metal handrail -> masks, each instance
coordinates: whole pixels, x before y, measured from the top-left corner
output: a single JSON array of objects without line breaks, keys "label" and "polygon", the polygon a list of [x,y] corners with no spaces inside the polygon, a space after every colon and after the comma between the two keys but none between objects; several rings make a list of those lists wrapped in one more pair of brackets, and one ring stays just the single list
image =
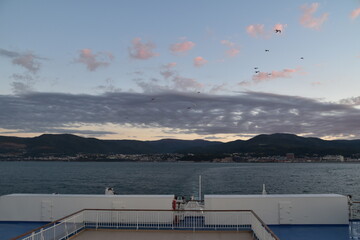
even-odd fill
[{"label": "metal handrail", "polygon": [[271,237],[275,238],[273,239],[276,240],[280,240],[275,234],[261,219],[253,210],[248,210],[251,211],[254,217],[261,223],[262,227],[264,227],[269,234],[270,232]]},{"label": "metal handrail", "polygon": [[[67,233],[66,237],[70,236],[77,233],[85,228],[118,228],[119,224],[123,228],[129,227],[138,229],[145,226],[156,229],[162,228],[171,229],[191,228],[195,231],[196,230],[212,229],[217,231],[217,228],[224,230],[234,229],[235,225],[238,231],[239,227],[243,229],[247,228],[252,230],[257,239],[262,240],[280,240],[259,217],[254,211],[250,210],[179,210],[149,209],[84,209],[33,230],[12,239],[13,240],[23,239],[26,237],[34,238],[35,235],[40,235],[40,239],[56,239],[55,236],[56,227],[67,230],[68,224],[72,228],[72,232]],[[191,217],[191,221],[180,226],[175,221],[182,217],[186,217]],[[49,230],[54,232],[54,238],[44,238],[44,234],[48,234]],[[125,213],[126,220],[119,220],[120,213]],[[239,216],[246,219],[239,223]],[[234,216],[237,218],[237,222],[231,222]],[[243,215],[243,213],[250,213],[250,215]],[[161,214],[165,212],[172,214]],[[70,224],[68,220],[71,219]]]},{"label": "metal handrail", "polygon": [[29,235],[34,232],[37,232],[41,230],[42,229],[48,228],[55,225],[60,222],[66,219],[71,218],[71,217],[84,211],[86,209],[83,209],[66,216],[54,221],[39,227],[29,231],[14,238],[9,239],[12,240],[17,240]]}]

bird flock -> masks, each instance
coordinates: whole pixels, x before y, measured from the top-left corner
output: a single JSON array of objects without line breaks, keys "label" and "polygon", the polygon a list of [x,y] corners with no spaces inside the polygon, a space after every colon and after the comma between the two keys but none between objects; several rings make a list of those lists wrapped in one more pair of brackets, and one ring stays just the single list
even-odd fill
[{"label": "bird flock", "polygon": [[[260,74],[260,71],[258,67],[254,67],[254,70],[255,74]],[[275,31],[274,29],[275,33],[281,34],[282,32],[282,30],[280,29],[275,29]],[[265,52],[270,52],[270,49],[265,49]],[[304,60],[304,57],[300,57],[301,60]],[[271,75],[271,73],[268,73],[268,75]]]},{"label": "bird flock", "polygon": [[[186,110],[190,110],[194,107],[196,107],[196,104],[194,103],[190,106],[186,106],[185,108]],[[262,72],[259,69],[259,67],[254,67],[254,70],[255,74],[259,74]],[[276,34],[281,34],[282,32],[282,30],[280,29],[276,29],[274,30]],[[151,100],[151,102],[154,102],[158,99],[154,97],[152,97]],[[265,49],[265,52],[268,53],[270,52],[270,49]],[[267,73],[268,77],[269,76],[273,75],[271,73]],[[300,57],[301,60],[304,60],[304,57]],[[202,92],[198,91],[197,90],[197,94],[199,94]]]}]

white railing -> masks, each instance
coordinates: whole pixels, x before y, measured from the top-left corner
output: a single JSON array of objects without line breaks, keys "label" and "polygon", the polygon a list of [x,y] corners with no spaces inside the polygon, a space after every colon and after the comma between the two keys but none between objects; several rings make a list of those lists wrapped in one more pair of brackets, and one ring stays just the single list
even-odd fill
[{"label": "white railing", "polygon": [[240,210],[229,211],[213,210],[206,211],[196,210],[189,211],[181,210],[177,211],[167,210],[135,210],[91,209],[86,209],[59,220],[14,239],[35,240],[57,240],[66,239],[84,229],[134,229],[138,230],[142,229],[165,230],[191,230],[195,231],[208,230],[220,231],[230,230],[234,231],[249,230],[253,232],[255,238],[261,240],[278,240],[274,233],[269,229],[253,211],[249,210],[244,211]]},{"label": "white railing", "polygon": [[73,235],[84,229],[85,225],[84,216],[84,211],[80,211],[69,216],[56,221],[46,225],[40,228],[36,229],[29,233],[27,233],[15,239],[32,240],[54,240],[67,239],[68,237]]}]

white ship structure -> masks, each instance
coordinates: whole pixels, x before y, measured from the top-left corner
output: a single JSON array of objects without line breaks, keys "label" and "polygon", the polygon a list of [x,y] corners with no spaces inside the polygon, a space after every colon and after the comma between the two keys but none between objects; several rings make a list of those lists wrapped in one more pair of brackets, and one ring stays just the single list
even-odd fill
[{"label": "white ship structure", "polygon": [[[205,195],[202,199],[200,190],[198,199],[191,198],[177,197],[173,195],[116,195],[112,189],[107,189],[104,195],[45,194],[13,194],[0,196],[0,229],[5,237],[0,236],[0,240],[11,239],[41,240],[70,239],[208,239],[225,239],[292,240],[305,239],[310,240],[333,239],[339,240],[360,239],[359,222],[354,219],[357,212],[354,208],[358,202],[353,202],[349,196],[334,194],[266,194],[265,188],[262,195]],[[18,232],[17,236],[10,236],[7,232],[6,226],[20,226],[29,223],[37,223],[43,225],[34,230],[23,232]],[[1,222],[5,227],[1,228]]]}]

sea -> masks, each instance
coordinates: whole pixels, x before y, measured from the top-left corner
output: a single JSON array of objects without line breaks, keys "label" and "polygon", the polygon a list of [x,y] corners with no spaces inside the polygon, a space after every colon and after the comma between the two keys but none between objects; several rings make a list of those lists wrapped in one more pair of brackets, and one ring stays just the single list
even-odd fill
[{"label": "sea", "polygon": [[208,194],[261,194],[264,183],[268,194],[306,194],[333,193],[347,195],[352,195],[354,200],[360,201],[360,164],[354,163],[213,163],[205,162],[201,163],[187,162],[47,162],[9,161],[0,163],[0,195],[16,193],[47,193],[70,194],[104,194],[105,187],[113,187],[117,194],[173,194],[186,197],[199,195],[199,176],[201,176],[201,190],[202,196]]}]

